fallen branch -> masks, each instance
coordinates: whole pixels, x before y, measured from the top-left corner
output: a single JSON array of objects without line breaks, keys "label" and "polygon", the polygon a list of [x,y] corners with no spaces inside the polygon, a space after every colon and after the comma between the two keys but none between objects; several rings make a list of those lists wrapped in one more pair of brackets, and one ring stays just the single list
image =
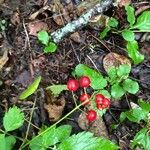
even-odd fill
[{"label": "fallen branch", "polygon": [[97,14],[99,14],[107,10],[108,10],[108,9],[111,5],[113,1],[114,0],[102,0],[99,4],[95,5],[94,8],[91,9],[87,12],[79,17],[78,19],[73,21],[69,23],[65,26],[63,28],[59,29],[52,33],[51,34],[52,37],[54,42],[56,43],[60,42],[63,38],[65,36],[75,31],[79,28],[83,27],[84,26],[88,23],[91,18],[92,17]]}]

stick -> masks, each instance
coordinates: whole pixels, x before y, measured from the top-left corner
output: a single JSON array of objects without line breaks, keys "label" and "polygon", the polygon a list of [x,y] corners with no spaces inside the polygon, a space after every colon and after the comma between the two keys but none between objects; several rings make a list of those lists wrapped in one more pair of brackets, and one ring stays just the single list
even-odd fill
[{"label": "stick", "polygon": [[86,25],[88,23],[92,16],[97,15],[95,14],[99,14],[107,10],[108,10],[108,9],[111,5],[113,1],[114,0],[102,0],[102,2],[94,6],[95,7],[89,10],[89,11],[82,15],[76,20],[73,21],[69,23],[65,26],[63,28],[59,29],[52,33],[51,34],[52,37],[54,42],[56,43],[60,42],[63,38],[65,36],[72,32],[76,31],[77,29],[82,27]]}]

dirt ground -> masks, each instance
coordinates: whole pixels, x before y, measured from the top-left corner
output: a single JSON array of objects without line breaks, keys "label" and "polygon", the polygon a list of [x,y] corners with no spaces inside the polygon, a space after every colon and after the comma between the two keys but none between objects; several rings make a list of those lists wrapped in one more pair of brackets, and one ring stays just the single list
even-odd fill
[{"label": "dirt ground", "polygon": [[[35,99],[37,101],[33,115],[32,122],[36,127],[41,127],[42,124],[51,125],[52,123],[49,118],[48,113],[44,106],[51,97],[45,89],[48,86],[54,84],[65,84],[71,76],[71,73],[77,64],[82,63],[87,65],[92,68],[96,68],[105,75],[106,73],[103,67],[102,63],[104,56],[110,52],[113,52],[127,56],[125,49],[125,42],[118,35],[110,33],[102,42],[98,39],[99,32],[99,28],[88,25],[76,31],[75,39],[68,35],[58,44],[57,52],[50,54],[43,54],[43,47],[39,41],[37,40],[36,33],[37,28],[46,28],[50,33],[62,27],[67,23],[75,19],[81,15],[77,13],[76,8],[80,1],[72,0],[72,6],[68,5],[71,0],[67,1],[62,0],[61,5],[57,5],[53,11],[49,9],[44,10],[34,18],[30,19],[31,16],[42,8],[47,5],[53,5],[50,7],[54,7],[55,1],[47,0],[27,0],[23,1],[19,0],[7,0],[4,2],[0,0],[0,18],[5,19],[7,24],[5,31],[0,32],[0,54],[2,57],[7,50],[8,59],[0,71],[0,119],[9,108],[9,107],[15,104],[21,108],[26,115],[26,119],[29,119],[31,109]],[[136,103],[139,98],[141,98],[150,103],[150,41],[149,34],[140,33],[135,36],[137,37],[139,44],[141,53],[145,55],[145,60],[141,64],[132,66],[131,78],[135,79],[140,84],[140,91],[134,96],[129,94],[125,96],[119,101],[114,101],[111,103],[111,107],[104,116],[103,118],[107,128],[109,138],[114,142],[120,145],[121,149],[126,150],[130,149],[129,145],[130,141],[134,136],[141,126],[127,121],[121,123],[116,130],[112,130],[111,125],[118,123],[120,113],[126,110],[130,107],[127,103],[131,100]],[[38,75],[42,75],[42,82],[40,85],[39,91],[35,94],[31,96],[25,101],[18,100],[19,95],[33,80]],[[71,124],[73,128],[73,132],[76,133],[83,130],[78,125],[77,121],[80,113],[80,110],[71,115],[68,119],[64,120],[61,124]],[[63,115],[65,114],[74,108],[74,103],[71,94],[66,91],[59,96],[59,99],[63,98],[66,102],[65,108],[63,111]],[[125,21],[123,17],[125,13],[123,8],[119,8],[111,7],[105,14],[109,16],[113,16],[121,20],[121,25],[124,25]],[[24,137],[28,123],[27,121],[18,131],[13,133],[20,137]],[[137,10],[141,7],[149,5],[148,1],[144,3],[134,0],[133,3]],[[29,134],[29,138],[37,133],[37,129],[31,126]],[[61,6],[65,6],[64,7],[63,11],[68,13],[68,16],[59,15],[63,13]],[[56,17],[57,15],[64,17],[60,19]],[[20,144],[18,140],[18,145]]]}]

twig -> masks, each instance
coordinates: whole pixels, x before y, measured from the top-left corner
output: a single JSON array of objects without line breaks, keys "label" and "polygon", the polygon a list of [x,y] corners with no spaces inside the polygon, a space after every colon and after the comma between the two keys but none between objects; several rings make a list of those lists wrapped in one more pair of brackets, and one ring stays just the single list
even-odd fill
[{"label": "twig", "polygon": [[102,2],[98,4],[87,12],[79,17],[78,19],[73,21],[69,23],[65,26],[63,28],[59,29],[52,33],[51,34],[52,37],[54,42],[57,43],[61,41],[63,37],[72,32],[73,32],[79,28],[83,27],[84,26],[88,23],[91,18],[91,17],[95,15],[103,12],[107,10],[108,10],[108,9],[111,5],[113,1],[111,0],[103,0]]}]

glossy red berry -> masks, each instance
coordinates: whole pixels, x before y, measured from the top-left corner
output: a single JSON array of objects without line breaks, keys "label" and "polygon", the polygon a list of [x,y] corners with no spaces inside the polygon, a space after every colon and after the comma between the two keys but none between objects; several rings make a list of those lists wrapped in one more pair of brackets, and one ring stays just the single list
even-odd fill
[{"label": "glossy red berry", "polygon": [[81,77],[79,81],[80,85],[80,87],[84,88],[85,87],[89,87],[91,82],[89,77],[85,76],[84,76],[82,77]]},{"label": "glossy red berry", "polygon": [[92,97],[88,94],[84,93],[79,97],[81,98],[79,98],[81,102],[87,101],[85,104],[85,105],[90,104],[90,97]]},{"label": "glossy red berry", "polygon": [[93,110],[92,109],[88,111],[86,117],[89,122],[91,122],[95,121],[97,117],[97,113]]},{"label": "glossy red berry", "polygon": [[67,87],[69,91],[73,91],[73,92],[78,90],[79,86],[79,85],[78,81],[74,79],[70,79],[67,83]]},{"label": "glossy red berry", "polygon": [[97,94],[95,97],[95,101],[97,105],[101,105],[102,104],[105,97],[101,94]]},{"label": "glossy red berry", "polygon": [[106,108],[110,107],[110,100],[106,98],[104,98],[102,104],[102,108]]}]

